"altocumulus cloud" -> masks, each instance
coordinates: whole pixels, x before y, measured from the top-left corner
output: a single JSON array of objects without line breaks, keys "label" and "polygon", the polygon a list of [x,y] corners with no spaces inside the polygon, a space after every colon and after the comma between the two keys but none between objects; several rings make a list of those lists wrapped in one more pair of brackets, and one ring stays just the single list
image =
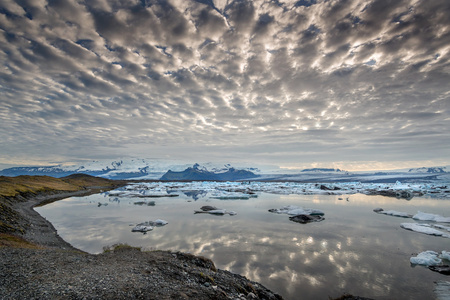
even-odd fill
[{"label": "altocumulus cloud", "polygon": [[298,1],[250,1],[174,0],[170,1],[98,0],[87,1],[3,0],[0,6],[0,73],[1,163],[65,161],[126,156],[261,162],[290,165],[365,163],[372,161],[396,162],[409,161],[450,162],[450,127],[450,2],[446,0],[422,1],[349,0],[341,1],[302,0]]}]

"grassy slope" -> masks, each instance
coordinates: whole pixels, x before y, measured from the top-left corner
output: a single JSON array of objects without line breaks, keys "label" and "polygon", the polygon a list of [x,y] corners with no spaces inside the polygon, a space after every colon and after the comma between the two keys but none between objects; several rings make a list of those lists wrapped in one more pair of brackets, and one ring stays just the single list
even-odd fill
[{"label": "grassy slope", "polygon": [[47,176],[24,176],[10,177],[0,176],[0,197],[16,197],[20,195],[24,196],[42,193],[61,192],[73,192],[96,186],[107,187],[112,187],[118,184],[111,180],[85,175],[80,175],[76,174],[61,178],[55,178]]},{"label": "grassy slope", "polygon": [[76,174],[61,178],[55,178],[47,176],[24,176],[10,177],[0,176],[0,233],[23,233],[26,229],[19,225],[23,222],[24,218],[12,208],[12,203],[26,200],[37,195],[54,194],[65,192],[74,192],[98,188],[111,189],[121,184],[121,182],[114,181],[102,178],[95,177],[83,174]]}]

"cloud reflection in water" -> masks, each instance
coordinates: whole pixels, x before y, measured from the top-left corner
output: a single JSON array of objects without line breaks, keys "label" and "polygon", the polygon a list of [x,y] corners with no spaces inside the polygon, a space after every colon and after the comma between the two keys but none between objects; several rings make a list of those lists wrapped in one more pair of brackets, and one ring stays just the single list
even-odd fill
[{"label": "cloud reflection in water", "polygon": [[[409,201],[374,196],[352,195],[350,202],[337,200],[335,196],[295,196],[262,194],[259,198],[242,201],[232,201],[201,199],[195,202],[186,202],[187,198],[156,199],[156,206],[134,206],[132,201],[110,202],[108,206],[97,207],[98,195],[82,198],[73,198],[42,207],[37,210],[53,223],[62,237],[75,246],[90,252],[101,252],[104,246],[122,242],[150,249],[169,249],[183,251],[212,258],[218,268],[238,273],[261,283],[289,299],[297,299],[300,292],[303,299],[325,299],[329,296],[336,297],[346,292],[373,298],[432,298],[432,284],[440,276],[424,268],[411,268],[409,262],[411,253],[432,249],[445,250],[447,245],[443,239],[401,230],[399,226],[403,219],[375,214],[372,209],[379,206],[413,213],[419,209],[432,212],[439,208],[441,214],[450,215],[450,203],[439,200],[415,198]],[[269,213],[267,209],[279,207],[284,205],[297,205],[316,208],[325,211],[324,222],[302,225],[289,221],[287,216]],[[137,223],[162,217],[170,223],[166,226],[157,228],[145,235],[131,232],[130,223]],[[193,211],[203,205],[214,205],[239,212],[236,216],[193,215]]]}]

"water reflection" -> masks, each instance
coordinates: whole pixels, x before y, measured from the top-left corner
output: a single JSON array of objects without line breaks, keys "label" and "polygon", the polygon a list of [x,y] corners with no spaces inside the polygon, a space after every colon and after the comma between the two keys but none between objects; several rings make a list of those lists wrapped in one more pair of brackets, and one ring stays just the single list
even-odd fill
[{"label": "water reflection", "polygon": [[[53,223],[61,236],[76,247],[94,253],[101,252],[104,246],[120,242],[152,249],[174,249],[212,258],[217,267],[241,274],[253,280],[258,281],[289,299],[324,299],[341,295],[345,292],[378,299],[433,298],[433,281],[442,279],[442,275],[421,267],[411,268],[409,261],[411,254],[427,250],[448,250],[448,240],[403,230],[399,226],[403,219],[373,213],[373,208],[380,207],[414,213],[420,210],[450,216],[450,201],[416,198],[408,202],[395,199],[375,196],[352,195],[348,201],[338,200],[338,196],[295,196],[262,194],[257,198],[241,201],[214,200],[198,198],[196,202],[187,202],[188,197],[154,199],[156,206],[136,206],[133,199],[118,201],[110,200],[108,206],[96,207],[96,203],[108,201],[103,195],[67,199],[36,209]],[[269,213],[267,209],[286,205],[295,205],[319,209],[325,211],[325,221],[303,225],[289,221],[288,216]],[[166,220],[170,223],[145,235],[131,232],[130,225],[158,218]],[[237,211],[237,216],[217,216],[206,214],[194,215],[193,211],[206,204]]]}]

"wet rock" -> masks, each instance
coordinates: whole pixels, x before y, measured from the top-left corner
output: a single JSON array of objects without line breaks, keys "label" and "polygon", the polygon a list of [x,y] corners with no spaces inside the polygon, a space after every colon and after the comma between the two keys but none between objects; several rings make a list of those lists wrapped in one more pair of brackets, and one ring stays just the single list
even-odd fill
[{"label": "wet rock", "polygon": [[202,206],[200,209],[203,211],[208,211],[217,210],[219,209],[213,206]]},{"label": "wet rock", "polygon": [[429,269],[436,272],[446,275],[450,275],[450,266],[448,265],[443,265],[439,266],[429,266]]},{"label": "wet rock", "polygon": [[301,215],[297,215],[289,217],[289,220],[293,221],[298,223],[305,224],[313,222],[319,222],[324,220],[324,217],[320,215],[311,215],[299,214]]}]

